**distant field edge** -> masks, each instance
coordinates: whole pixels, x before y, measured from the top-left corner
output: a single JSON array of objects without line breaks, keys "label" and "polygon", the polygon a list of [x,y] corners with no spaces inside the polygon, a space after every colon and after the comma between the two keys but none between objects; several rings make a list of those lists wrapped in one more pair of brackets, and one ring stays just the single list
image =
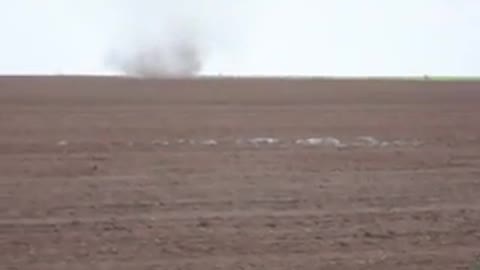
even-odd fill
[{"label": "distant field edge", "polygon": [[4,75],[0,74],[0,80],[5,79],[18,79],[41,78],[48,78],[53,79],[57,78],[70,79],[91,79],[95,78],[114,79],[145,80],[253,80],[312,80],[335,81],[432,81],[471,82],[480,82],[480,76],[477,77],[473,76],[299,76],[295,75],[289,76],[264,76],[260,75],[256,76],[252,76],[214,75],[204,75],[189,77],[176,77],[172,76],[166,77],[139,77],[119,75],[81,75],[28,75],[24,74],[20,75]]}]

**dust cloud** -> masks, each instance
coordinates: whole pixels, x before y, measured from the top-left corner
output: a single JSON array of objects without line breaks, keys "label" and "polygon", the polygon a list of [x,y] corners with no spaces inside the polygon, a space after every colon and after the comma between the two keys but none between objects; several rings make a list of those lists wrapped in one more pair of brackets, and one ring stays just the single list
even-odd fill
[{"label": "dust cloud", "polygon": [[182,32],[166,40],[160,40],[152,39],[142,44],[137,44],[132,46],[126,50],[112,55],[109,62],[116,70],[127,76],[150,78],[175,77],[190,77],[197,76],[202,70],[207,52],[201,45],[199,40],[186,32]]},{"label": "dust cloud", "polygon": [[[127,76],[154,78],[163,77],[198,77],[205,68],[207,62],[212,59],[212,53],[216,56],[223,54],[238,36],[237,32],[227,25],[232,25],[235,15],[239,12],[239,8],[232,8],[230,1],[207,1],[203,2],[182,0],[175,3],[160,0],[155,2],[142,1],[134,2],[130,1],[124,2],[123,12],[119,14],[119,33],[112,46],[110,54],[106,57],[106,64],[115,71]],[[119,8],[119,3],[115,8]]]}]

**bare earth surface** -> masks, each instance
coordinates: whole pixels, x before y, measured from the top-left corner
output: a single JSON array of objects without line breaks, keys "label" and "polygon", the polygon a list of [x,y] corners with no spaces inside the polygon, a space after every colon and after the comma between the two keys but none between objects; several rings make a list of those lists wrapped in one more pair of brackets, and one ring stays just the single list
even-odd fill
[{"label": "bare earth surface", "polygon": [[290,80],[246,80],[150,81],[98,78],[5,78],[0,78],[0,269],[43,270],[218,269],[265,269],[270,270],[317,269],[469,269],[480,254],[480,84],[424,81],[413,82]]}]

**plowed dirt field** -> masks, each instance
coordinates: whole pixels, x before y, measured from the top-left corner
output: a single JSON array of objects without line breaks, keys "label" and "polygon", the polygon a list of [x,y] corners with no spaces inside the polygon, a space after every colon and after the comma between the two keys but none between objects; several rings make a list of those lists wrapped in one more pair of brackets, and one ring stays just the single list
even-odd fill
[{"label": "plowed dirt field", "polygon": [[470,269],[480,254],[480,83],[420,81],[358,81],[257,79],[147,80],[76,77],[2,77],[0,81],[0,269],[68,270],[195,269],[262,269],[275,270],[308,269],[374,269],[433,269],[437,270]]}]

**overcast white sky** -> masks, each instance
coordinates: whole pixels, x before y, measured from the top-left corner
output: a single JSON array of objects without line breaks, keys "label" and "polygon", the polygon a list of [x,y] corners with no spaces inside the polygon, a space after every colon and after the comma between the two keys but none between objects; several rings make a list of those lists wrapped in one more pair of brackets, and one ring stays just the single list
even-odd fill
[{"label": "overcast white sky", "polygon": [[90,73],[95,74],[116,72],[113,66],[108,64],[111,57],[126,54],[140,44],[167,42],[173,35],[186,31],[195,36],[202,53],[203,65],[202,74],[270,75],[419,75],[423,74],[440,75],[480,75],[480,0],[251,0],[238,1],[226,0],[135,0],[0,0],[0,73],[37,73],[51,74]]}]

